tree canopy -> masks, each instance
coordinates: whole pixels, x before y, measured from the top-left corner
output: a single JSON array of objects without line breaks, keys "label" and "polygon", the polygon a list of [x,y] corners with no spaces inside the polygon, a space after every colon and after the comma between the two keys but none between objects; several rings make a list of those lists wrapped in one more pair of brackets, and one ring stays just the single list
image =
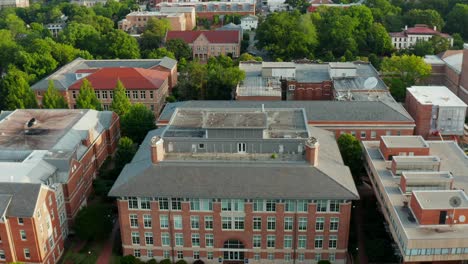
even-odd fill
[{"label": "tree canopy", "polygon": [[78,213],[75,219],[73,227],[78,237],[84,240],[99,240],[106,239],[112,229],[112,212],[111,208],[107,205],[96,203],[98,204],[91,204],[86,207],[82,208]]},{"label": "tree canopy", "polygon": [[183,41],[184,40],[178,39],[171,39],[166,42],[165,46],[168,51],[173,53],[174,54],[176,59],[180,60],[183,58],[187,60],[191,58],[192,56],[192,51],[188,44]]},{"label": "tree canopy", "polygon": [[21,109],[33,108],[37,108],[38,106],[35,96],[28,83],[28,78],[27,74],[21,71],[14,67],[10,67],[7,74],[2,79],[0,83],[0,109],[10,110]]},{"label": "tree canopy", "polygon": [[61,109],[68,108],[68,105],[66,100],[55,87],[53,80],[49,80],[49,84],[46,92],[44,93],[42,106],[43,108],[52,109]]},{"label": "tree canopy", "polygon": [[131,106],[131,103],[129,99],[126,94],[126,90],[123,84],[120,80],[117,80],[117,84],[115,89],[114,89],[112,102],[110,108],[121,117],[126,113],[128,112]]},{"label": "tree canopy", "polygon": [[156,49],[160,47],[164,39],[166,34],[170,29],[170,22],[166,19],[154,18],[150,18],[148,21],[144,31],[141,35],[140,42],[141,48],[144,50],[149,50]]},{"label": "tree canopy", "polygon": [[102,110],[100,102],[96,96],[94,89],[89,81],[85,78],[82,83],[80,87],[79,93],[76,99],[76,105],[78,109],[87,109]]},{"label": "tree canopy", "polygon": [[339,149],[345,165],[349,167],[355,179],[355,181],[358,180],[363,168],[362,155],[362,149],[359,140],[354,137],[353,135],[345,133],[340,136],[337,141]]},{"label": "tree canopy", "polygon": [[156,128],[155,123],[155,118],[154,113],[143,104],[138,103],[132,105],[127,113],[125,113],[121,119],[121,128],[122,134],[130,138],[136,143],[141,143],[149,131]]}]

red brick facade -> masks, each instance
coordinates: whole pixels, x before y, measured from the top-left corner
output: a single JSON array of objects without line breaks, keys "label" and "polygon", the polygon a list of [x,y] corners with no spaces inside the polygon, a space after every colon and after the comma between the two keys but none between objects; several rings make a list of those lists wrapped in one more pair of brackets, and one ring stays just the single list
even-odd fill
[{"label": "red brick facade", "polygon": [[416,124],[415,131],[415,135],[420,135],[427,139],[430,135],[431,123],[432,105],[426,105],[420,104],[417,100],[411,93],[407,93],[405,101],[405,106],[410,115],[414,118]]}]

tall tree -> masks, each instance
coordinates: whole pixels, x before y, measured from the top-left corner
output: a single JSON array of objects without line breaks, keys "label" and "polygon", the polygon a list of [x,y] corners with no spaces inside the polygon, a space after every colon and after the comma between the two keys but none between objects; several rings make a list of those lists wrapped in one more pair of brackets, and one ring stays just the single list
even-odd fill
[{"label": "tall tree", "polygon": [[189,59],[192,57],[192,51],[188,44],[183,41],[184,40],[178,39],[170,39],[172,40],[168,40],[165,44],[166,49],[174,54],[177,60],[181,60],[182,58]]},{"label": "tall tree", "polygon": [[50,109],[63,109],[68,108],[68,105],[65,99],[56,88],[54,84],[53,80],[49,80],[49,84],[47,90],[44,94],[43,99],[43,108]]},{"label": "tall tree", "polygon": [[350,134],[342,134],[337,141],[339,149],[345,165],[349,167],[355,181],[359,181],[359,176],[361,172],[363,167],[362,156],[362,149],[359,141],[355,137]]},{"label": "tall tree", "polygon": [[79,93],[76,99],[76,102],[77,108],[82,109],[87,109],[102,110],[101,103],[96,96],[94,89],[89,81],[85,78],[82,83],[80,87]]},{"label": "tall tree", "polygon": [[37,108],[38,106],[34,93],[31,89],[28,83],[28,75],[14,67],[10,67],[7,74],[2,78],[0,85],[0,109],[11,110],[20,109]]},{"label": "tall tree", "polygon": [[140,45],[142,50],[148,50],[155,49],[159,48],[163,41],[166,34],[170,29],[170,24],[167,19],[151,18],[148,21],[144,31],[140,39]]},{"label": "tall tree", "polygon": [[406,23],[410,26],[414,26],[416,24],[425,24],[429,26],[430,27],[437,27],[437,30],[441,31],[445,23],[441,16],[437,11],[430,9],[424,10],[418,9],[415,9],[411,10],[405,14],[405,19]]},{"label": "tall tree", "polygon": [[159,59],[167,56],[168,57],[174,59],[176,58],[173,52],[167,50],[166,48],[162,47],[163,48],[159,48],[147,51],[148,52],[144,52],[145,54],[145,58],[152,59]]},{"label": "tall tree", "polygon": [[137,40],[123,31],[118,29],[114,29],[107,33],[104,37],[102,44],[104,51],[101,53],[107,58],[117,59],[115,58],[123,59],[135,59],[140,57],[140,52]]},{"label": "tall tree", "polygon": [[139,144],[141,143],[149,131],[156,128],[155,123],[155,116],[153,112],[144,105],[140,103],[138,103],[131,106],[129,110],[121,119],[121,125],[122,135],[127,136],[135,142]]},{"label": "tall tree", "polygon": [[118,146],[116,153],[115,162],[117,168],[121,170],[124,166],[132,160],[134,155],[135,155],[137,149],[132,139],[124,136],[119,139]]},{"label": "tall tree", "polygon": [[449,32],[456,33],[460,33],[460,34],[466,41],[468,38],[468,4],[462,4],[458,3],[460,4],[456,4],[450,12],[447,17],[447,28]]},{"label": "tall tree", "polygon": [[120,80],[118,80],[117,83],[116,87],[114,90],[113,99],[111,105],[111,110],[118,114],[121,117],[126,113],[128,112],[131,106],[131,103],[129,99],[126,95],[126,90],[124,86]]}]

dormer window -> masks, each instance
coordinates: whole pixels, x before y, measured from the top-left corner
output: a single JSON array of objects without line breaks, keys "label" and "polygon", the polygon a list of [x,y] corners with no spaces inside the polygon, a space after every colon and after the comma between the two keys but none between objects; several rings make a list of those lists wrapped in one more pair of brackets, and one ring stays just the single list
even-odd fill
[{"label": "dormer window", "polygon": [[238,148],[238,153],[246,153],[246,143],[239,143],[237,144]]},{"label": "dormer window", "polygon": [[198,149],[205,149],[205,144],[203,143],[199,143],[198,145]]}]

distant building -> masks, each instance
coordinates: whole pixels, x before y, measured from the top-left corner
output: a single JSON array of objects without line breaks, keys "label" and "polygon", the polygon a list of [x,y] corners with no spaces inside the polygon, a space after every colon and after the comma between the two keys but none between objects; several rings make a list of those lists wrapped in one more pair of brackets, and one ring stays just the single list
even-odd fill
[{"label": "distant building", "polygon": [[289,5],[285,3],[285,0],[262,0],[262,7],[267,8],[269,12],[282,11],[289,10]]},{"label": "distant building", "polygon": [[95,90],[97,98],[101,101],[104,110],[109,110],[113,96],[113,91],[119,79],[127,89],[127,97],[134,103],[142,103],[157,114],[159,113],[163,106],[166,98],[170,90],[177,84],[177,61],[166,57],[162,59],[110,60],[86,60],[79,58],[62,67],[54,73],[43,79],[31,87],[35,93],[40,105],[42,104],[42,97],[48,86],[49,80],[53,80],[55,86],[62,94],[66,99],[70,108],[76,108],[76,99],[78,95],[80,87],[84,78],[88,79]]},{"label": "distant building", "polygon": [[19,8],[23,7],[21,8],[29,7],[29,0],[0,0],[0,9],[10,7]]},{"label": "distant building", "polygon": [[379,207],[385,219],[386,224],[393,240],[392,246],[400,257],[400,263],[464,263],[468,258],[468,228],[467,223],[468,207],[467,186],[468,168],[468,158],[454,141],[426,141],[420,136],[382,137],[380,141],[371,141],[363,142],[366,167]]},{"label": "distant building", "polygon": [[107,0],[70,0],[70,3],[80,5],[80,6],[91,7],[95,6],[98,3],[105,5],[107,2]]},{"label": "distant building", "polygon": [[357,3],[341,4],[337,4],[335,3],[331,0],[312,0],[310,5],[307,10],[308,13],[313,12],[315,12],[317,9],[318,8],[322,6],[326,7],[330,7],[347,8],[354,6],[358,6],[362,4],[361,3]]},{"label": "distant building", "polygon": [[407,89],[405,106],[408,111],[415,120],[416,124],[415,134],[423,136],[425,138],[431,138],[440,139],[439,135],[444,137],[451,136],[463,136],[464,131],[465,115],[468,106],[445,86],[412,86]]},{"label": "distant building", "polygon": [[241,25],[237,25],[231,22],[231,23],[224,25],[221,27],[215,29],[215,30],[222,31],[230,31],[228,30],[236,31],[240,32],[241,37],[243,33],[243,27],[242,29]]},{"label": "distant building", "polygon": [[333,134],[324,130],[307,126],[306,114],[302,108],[274,109],[267,108],[231,109],[201,107],[203,108],[177,108],[166,127],[150,131],[131,163],[127,164],[108,195],[117,198],[123,255],[131,254],[143,260],[154,258],[158,261],[169,259],[174,262],[182,258],[190,263],[198,259],[208,264],[223,263],[315,263],[323,259],[338,264],[347,263],[348,238],[350,229],[351,201],[358,200],[359,196],[348,167],[344,165]]},{"label": "distant building", "polygon": [[51,33],[54,38],[57,38],[59,33],[65,28],[66,24],[64,23],[49,23],[51,24],[47,24],[46,27]]},{"label": "distant building", "polygon": [[[168,14],[175,13],[180,13],[184,14],[186,23],[186,30],[191,30],[197,26],[196,21],[196,17],[195,8],[191,6],[183,7],[169,6],[171,7],[160,7],[159,10],[160,12]],[[176,29],[171,29],[174,30]]]},{"label": "distant building", "polygon": [[212,56],[227,55],[231,54],[235,58],[240,56],[240,50],[241,34],[237,31],[229,31],[213,30],[211,31],[169,31],[166,36],[166,41],[173,39],[181,39],[191,47],[192,51],[192,56],[194,59],[198,59],[205,61]]},{"label": "distant building", "polygon": [[[123,30],[127,32],[142,33],[146,27],[147,23],[151,18],[162,19],[166,19],[169,21],[171,30],[184,31],[193,29],[193,25],[190,20],[188,27],[185,13],[165,12],[161,12],[139,11],[137,12],[132,12],[127,15],[126,18],[118,22],[118,28]],[[188,12],[194,14],[194,10],[192,12]]]},{"label": "distant building", "polygon": [[442,85],[447,87],[456,95],[468,105],[468,44],[464,44],[464,50],[448,50],[438,55],[425,56],[425,62],[432,66],[432,71],[431,76],[423,81],[424,84],[431,85]]},{"label": "distant building", "polygon": [[405,26],[405,29],[401,32],[393,32],[389,33],[391,38],[393,47],[397,49],[397,50],[401,49],[405,49],[409,48],[417,43],[417,41],[428,41],[434,36],[440,36],[449,40],[450,46],[453,46],[453,39],[450,35],[437,31],[437,28],[435,26],[433,29],[424,24],[417,24],[413,27]]},{"label": "distant building", "polygon": [[243,16],[248,15],[255,15],[255,3],[243,2],[231,2],[213,1],[208,2],[173,2],[175,3],[167,2],[162,2],[156,5],[155,9],[158,11],[162,11],[164,7],[194,7],[197,19],[202,18],[212,20],[214,16],[229,15],[239,15]]},{"label": "distant building", "polygon": [[177,108],[194,108],[199,109],[206,108],[229,109],[233,111],[237,109],[261,109],[262,107],[274,109],[275,108],[303,108],[306,114],[308,127],[315,127],[327,130],[333,132],[336,138],[345,133],[348,133],[360,140],[378,140],[381,136],[390,135],[413,135],[414,131],[415,123],[413,119],[399,103],[387,101],[260,101],[184,101],[186,102],[167,103],[156,124],[159,127],[166,126]]},{"label": "distant building", "polygon": [[253,30],[257,29],[258,23],[258,17],[254,15],[249,15],[241,18],[241,26],[243,30]]}]

